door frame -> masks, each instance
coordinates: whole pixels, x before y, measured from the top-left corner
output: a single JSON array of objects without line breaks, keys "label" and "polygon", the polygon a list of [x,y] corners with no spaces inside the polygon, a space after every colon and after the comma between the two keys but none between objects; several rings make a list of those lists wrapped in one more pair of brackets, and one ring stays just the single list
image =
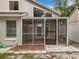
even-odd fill
[{"label": "door frame", "polygon": [[[53,21],[51,22],[55,21],[55,44],[47,44],[46,41],[46,37],[45,40],[45,45],[57,45],[58,43],[58,38],[57,34],[58,32],[58,28],[57,19],[49,19]],[[46,30],[45,31],[45,38],[46,36]],[[46,20],[46,23],[45,26],[47,23],[47,18]],[[45,27],[45,29],[47,29],[46,26]],[[50,21],[49,20],[49,22],[50,22]]]}]

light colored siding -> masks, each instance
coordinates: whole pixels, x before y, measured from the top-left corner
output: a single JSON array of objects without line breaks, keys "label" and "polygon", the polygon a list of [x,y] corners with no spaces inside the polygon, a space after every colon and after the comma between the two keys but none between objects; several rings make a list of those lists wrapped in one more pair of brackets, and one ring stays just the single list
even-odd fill
[{"label": "light colored siding", "polygon": [[4,42],[4,40],[6,36],[5,32],[6,34],[6,26],[5,19],[4,21],[1,17],[0,19],[0,42]]},{"label": "light colored siding", "polygon": [[70,26],[77,26],[78,24],[77,20],[78,22],[78,12],[79,10],[77,8],[74,12],[69,18],[68,22]]},{"label": "light colored siding", "polygon": [[0,0],[0,11],[8,11],[9,10],[8,6],[9,8],[9,4],[8,0]]},{"label": "light colored siding", "polygon": [[[33,13],[32,9],[33,11],[32,7],[33,5],[26,0],[19,0],[19,7],[20,11],[24,11],[28,13],[28,17],[32,17],[33,15]],[[26,17],[26,16],[25,15],[25,17]]]},{"label": "light colored siding", "polygon": [[[32,11],[32,4],[28,2],[26,1],[28,0],[0,0],[0,11],[7,11],[5,12],[10,11],[23,11],[28,12],[28,16],[32,16],[33,12]],[[9,1],[19,1],[19,10],[9,10]]]},{"label": "light colored siding", "polygon": [[16,44],[18,45],[22,45],[22,19],[20,17],[17,21],[17,37]]},{"label": "light colored siding", "polygon": [[[5,12],[10,11],[23,11],[28,13],[28,16],[26,16],[26,15],[22,18],[33,17],[33,7],[36,7],[45,11],[47,11],[47,10],[37,6],[38,5],[35,5],[31,3],[26,0],[0,0],[0,11],[7,11]],[[9,1],[19,1],[19,10],[9,10]],[[56,15],[58,14],[52,12],[52,16],[54,17],[58,17],[60,15]]]},{"label": "light colored siding", "polygon": [[[17,45],[15,44],[20,45],[22,44],[22,30],[21,26],[22,28],[21,18],[15,18],[17,17],[13,18],[14,17],[10,18],[11,17],[7,18],[0,18],[0,42],[2,42],[8,46],[13,45]],[[16,33],[16,37],[10,38],[6,36],[7,32],[6,33],[7,29],[6,24],[6,20],[16,20],[16,28],[17,32]],[[13,39],[14,39],[14,40],[13,41]]]},{"label": "light colored siding", "polygon": [[71,40],[79,43],[79,18],[78,20],[79,10],[77,9],[76,9],[73,14],[69,17],[68,22],[68,38]]},{"label": "light colored siding", "polygon": [[[19,1],[19,10],[17,11],[23,11],[28,13],[28,16],[26,16],[26,15],[21,18],[15,17],[0,17],[0,41],[7,45],[16,45],[14,44],[21,45],[22,43],[22,19],[27,19],[27,17],[33,17],[33,7],[37,7],[38,6],[32,4],[28,2],[26,1],[28,0],[0,0],[0,12],[3,11],[7,11],[5,12],[10,11],[12,10],[9,10],[9,1]],[[6,20],[16,20],[17,22],[17,36],[14,38],[7,38],[6,35],[6,31],[7,29],[6,24]],[[53,13],[52,17],[53,16],[57,16],[57,17],[59,16]],[[38,7],[39,8],[45,11],[48,11],[43,9],[42,9],[43,8]],[[16,39],[14,40],[7,40],[9,39]]]}]

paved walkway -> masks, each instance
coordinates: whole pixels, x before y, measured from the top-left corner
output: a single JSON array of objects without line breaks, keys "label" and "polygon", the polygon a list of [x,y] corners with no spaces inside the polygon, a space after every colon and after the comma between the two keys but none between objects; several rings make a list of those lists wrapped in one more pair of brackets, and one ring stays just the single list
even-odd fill
[{"label": "paved walkway", "polygon": [[51,45],[49,46],[48,44],[46,47],[46,52],[79,52],[79,49],[76,48],[72,46],[67,46],[59,45],[61,46]]},{"label": "paved walkway", "polygon": [[73,41],[69,41],[69,45],[73,46],[78,49],[79,49],[79,43],[77,43]]}]

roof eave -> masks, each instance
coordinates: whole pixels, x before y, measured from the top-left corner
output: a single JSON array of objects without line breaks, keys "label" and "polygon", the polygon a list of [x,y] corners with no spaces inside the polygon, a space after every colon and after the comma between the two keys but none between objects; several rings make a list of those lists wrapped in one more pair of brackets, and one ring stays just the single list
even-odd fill
[{"label": "roof eave", "polygon": [[21,12],[16,11],[18,12],[12,11],[7,12],[9,11],[0,11],[0,17],[22,17],[24,15],[28,15],[28,13],[27,12],[19,11]]}]

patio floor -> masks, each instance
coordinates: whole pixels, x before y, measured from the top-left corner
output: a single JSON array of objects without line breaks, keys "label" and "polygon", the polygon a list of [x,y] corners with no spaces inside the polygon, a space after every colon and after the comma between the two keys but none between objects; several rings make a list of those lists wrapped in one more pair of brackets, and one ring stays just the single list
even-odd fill
[{"label": "patio floor", "polygon": [[71,53],[74,52],[79,52],[79,49],[75,48],[75,47],[70,45],[70,46],[61,45],[55,46],[57,45],[49,45],[51,46],[47,45],[46,47],[46,51],[47,53],[52,52],[67,52]]},{"label": "patio floor", "polygon": [[23,51],[21,50],[26,51],[32,51],[33,49],[33,51],[37,50],[40,51],[45,50],[45,47],[42,45],[20,45],[22,46],[17,46],[11,49],[13,51]]},{"label": "patio floor", "polygon": [[57,52],[66,52],[70,53],[75,52],[79,52],[79,49],[75,48],[76,47],[69,45],[71,46],[61,45],[45,45],[47,46],[41,45],[24,45],[20,46],[16,46],[10,49],[9,51],[15,51],[13,52],[22,53],[20,52],[25,53],[44,53]]},{"label": "patio floor", "polygon": [[43,45],[23,45],[19,46],[16,46],[10,49],[9,51],[12,51],[16,53],[46,53],[45,48],[45,46]]},{"label": "patio floor", "polygon": [[69,40],[69,45],[71,45],[79,49],[79,43]]}]

